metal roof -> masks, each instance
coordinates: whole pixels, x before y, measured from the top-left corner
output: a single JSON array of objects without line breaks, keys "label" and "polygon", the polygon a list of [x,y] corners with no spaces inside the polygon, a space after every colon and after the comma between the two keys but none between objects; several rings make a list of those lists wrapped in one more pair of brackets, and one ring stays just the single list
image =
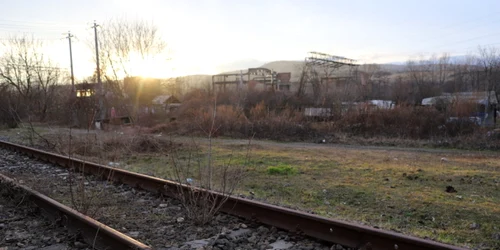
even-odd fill
[{"label": "metal roof", "polygon": [[441,101],[448,103],[459,101],[473,102],[484,105],[491,104],[498,104],[498,100],[495,91],[485,92],[465,92],[449,93],[445,93],[440,96],[425,98],[422,100],[422,104],[427,106],[434,105],[438,102]]}]

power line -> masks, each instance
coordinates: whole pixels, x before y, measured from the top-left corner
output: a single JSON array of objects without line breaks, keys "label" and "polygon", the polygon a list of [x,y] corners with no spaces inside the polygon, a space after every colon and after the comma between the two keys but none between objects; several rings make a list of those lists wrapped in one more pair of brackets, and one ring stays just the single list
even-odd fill
[{"label": "power line", "polygon": [[[437,38],[448,37],[459,34],[467,33],[468,32],[462,29],[463,30],[456,30],[453,32],[442,34],[437,35],[427,39],[423,40],[420,41],[424,42],[428,42],[436,39]],[[494,22],[490,21],[489,20],[488,24],[492,24],[495,23],[500,22],[500,18],[499,20],[493,21]],[[480,25],[477,26],[471,27],[470,26],[469,30],[476,30],[474,29],[480,26]]]},{"label": "power line", "polygon": [[[55,22],[25,21],[10,20],[0,19],[0,32],[17,33],[26,33],[49,34],[57,34],[59,37],[61,30],[68,30],[77,28],[78,29],[86,27],[80,24],[56,23]],[[58,40],[56,39],[42,39],[45,40]]]},{"label": "power line", "polygon": [[52,25],[48,26],[42,25],[33,25],[15,24],[9,24],[1,23],[0,21],[0,26],[4,27],[13,28],[40,28],[55,29],[71,27],[74,27],[70,25]]},{"label": "power line", "polygon": [[0,23],[4,23],[10,25],[32,26],[43,26],[68,27],[85,27],[85,26],[81,24],[64,22],[64,25],[62,25],[58,22],[40,21],[28,21],[12,20],[0,19]]},{"label": "power line", "polygon": [[[422,39],[418,39],[419,44],[420,43],[424,43],[433,42],[437,39],[442,38],[447,38],[457,34],[467,34],[467,33],[475,31],[475,29],[484,24],[480,24],[472,27],[457,29],[454,30],[456,31],[446,33],[424,38]],[[474,40],[489,36],[493,36],[497,34],[489,34],[483,36],[471,38],[469,39],[453,42],[450,44],[460,43]],[[499,20],[491,21],[492,20],[487,20],[489,25],[499,22],[500,22],[500,18]],[[448,45],[451,43],[447,43],[447,44],[435,46],[436,47],[443,47]],[[466,23],[471,23],[469,22],[461,22],[461,24]],[[479,19],[475,19],[478,20],[482,20],[485,18],[481,18]],[[450,25],[452,26],[448,26],[446,27],[451,27],[455,25]],[[457,28],[461,28],[458,25]],[[500,12],[494,12],[496,13],[500,13]]]},{"label": "power line", "polygon": [[432,48],[439,48],[451,45],[458,44],[475,40],[487,37],[496,36],[500,35],[500,32],[496,33],[485,35],[480,36],[468,39],[458,41],[434,47]]},{"label": "power line", "polygon": [[6,32],[17,33],[44,33],[59,34],[62,32],[60,31],[68,30],[68,28],[50,29],[30,28],[16,28],[0,27],[0,31]]},{"label": "power line", "polygon": [[[422,49],[428,50],[427,51],[440,48],[447,47],[448,49],[454,45],[459,44],[465,43],[483,38],[495,36],[499,36],[500,32],[496,33],[493,33],[479,36],[466,39],[462,40],[454,41],[436,46],[430,46]],[[414,52],[410,53],[399,53],[402,54],[407,54],[408,57],[422,56],[435,54],[435,52]],[[464,49],[471,49],[476,48],[479,46],[490,46],[500,44],[500,42],[493,42],[495,43],[482,44],[478,44],[474,46],[467,47]],[[469,51],[464,51],[456,52],[455,50],[454,54],[465,54],[471,52]],[[450,51],[445,51],[448,52],[452,52]]]},{"label": "power line", "polygon": [[0,28],[0,34],[47,34],[52,35],[50,34],[56,35],[60,35],[62,31],[63,32],[72,29],[63,29],[51,30],[31,29],[5,29],[1,27]]},{"label": "power line", "polygon": [[[437,28],[437,30],[447,29],[452,27],[456,27],[454,30],[464,27],[464,24],[468,24],[482,22],[483,20],[487,20],[489,24],[500,22],[500,20],[491,21],[489,18],[492,16],[497,17],[494,15],[500,13],[500,11],[496,11],[481,16],[477,18],[471,19],[464,21],[450,24],[443,26]],[[430,46],[423,49],[432,49],[445,47],[451,45],[469,42],[486,37],[495,36],[500,34],[500,33],[494,33],[492,34],[488,34],[476,37],[469,38],[464,40],[453,41],[453,42],[440,45],[436,46]],[[460,33],[461,32],[454,32],[438,36],[433,36],[429,38],[429,37],[421,39],[416,38],[422,42],[430,42],[435,41],[436,38],[448,37],[452,35]],[[469,29],[479,26],[479,24],[461,31],[463,34],[467,34]],[[397,24],[396,25],[392,25],[392,27],[398,27],[402,25]],[[408,55],[417,54],[413,52],[412,53],[408,53]],[[487,44],[490,45],[494,45],[498,43]],[[411,30],[411,28],[407,28],[407,30]],[[365,39],[369,39],[368,35]],[[414,40],[411,42],[419,42]],[[400,53],[403,54],[405,53]]]},{"label": "power line", "polygon": [[[62,39],[60,38],[40,38],[36,37],[35,40],[53,41],[59,41]],[[10,41],[14,39],[11,38],[0,38],[0,41]]]},{"label": "power line", "polygon": [[[496,11],[494,12],[488,13],[487,15],[483,15],[478,18],[466,20],[464,21],[452,24],[442,27],[438,27],[438,29],[447,29],[452,27],[456,27],[463,26],[463,24],[474,23],[480,20],[483,20],[495,15],[496,14],[500,13],[500,11]],[[490,20],[487,21],[490,22]]]}]

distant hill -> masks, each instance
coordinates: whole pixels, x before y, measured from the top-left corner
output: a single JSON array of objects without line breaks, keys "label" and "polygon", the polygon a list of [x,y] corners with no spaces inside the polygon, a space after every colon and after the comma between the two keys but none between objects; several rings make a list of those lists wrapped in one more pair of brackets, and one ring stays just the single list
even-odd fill
[{"label": "distant hill", "polygon": [[274,62],[269,62],[262,65],[259,67],[266,68],[273,70],[277,72],[292,72],[292,75],[294,71],[300,72],[305,64],[304,61],[272,61]]},{"label": "distant hill", "polygon": [[404,64],[399,65],[397,64],[378,64],[380,67],[382,71],[386,71],[392,73],[397,73],[402,72],[406,70],[406,65]]},{"label": "distant hill", "polygon": [[218,65],[216,68],[217,72],[232,72],[236,71],[238,72],[243,69],[259,67],[259,65],[261,65],[265,63],[264,61],[261,61],[253,59],[246,59],[244,60],[240,60],[232,62],[226,64]]},{"label": "distant hill", "polygon": [[[241,61],[235,62],[235,65],[226,65],[222,68],[229,69],[233,69],[235,70],[221,72],[220,74],[238,74],[241,72],[245,73],[250,68],[267,68],[277,72],[292,72],[291,82],[298,82],[300,78],[305,63],[303,60],[275,61],[264,63],[254,60],[243,60]],[[212,76],[210,75],[189,75],[187,76],[180,77],[176,79],[182,79],[183,88],[203,88],[211,84]],[[391,78],[398,76],[406,71],[406,62],[394,62],[396,63],[377,64],[380,68],[380,70],[388,72],[392,74]],[[349,67],[342,67],[333,72],[335,76],[345,76],[349,75]],[[450,62],[457,62],[466,58],[463,56],[450,57]],[[358,69],[363,70],[365,66],[360,65]]]},{"label": "distant hill", "polygon": [[[298,77],[304,65],[304,60],[284,60],[267,62],[263,62],[258,60],[250,59],[243,60],[237,61],[222,65],[217,67],[221,73],[238,73],[241,71],[245,71],[249,68],[253,68],[260,67],[267,68],[273,70],[277,72],[292,72],[292,78]],[[400,62],[394,62],[382,64],[378,64],[381,68],[382,71],[386,71],[392,73],[400,73],[406,71],[406,61],[402,61]],[[458,55],[454,56],[450,56],[449,61],[452,63],[463,63],[467,62],[468,56],[464,55]],[[347,67],[343,67],[338,70],[339,74],[345,73]]]},{"label": "distant hill", "polygon": [[[277,72],[292,72],[292,75],[296,74],[300,74],[302,69],[305,64],[305,61],[275,61],[263,64],[261,67],[271,69]],[[405,65],[389,64],[378,64],[381,68],[382,71],[387,71],[393,73],[404,71],[406,67]],[[348,67],[340,67],[337,72],[340,74],[347,73]]]},{"label": "distant hill", "polygon": [[[277,72],[291,72],[292,75],[291,80],[293,82],[298,82],[300,78],[305,62],[303,61],[274,61],[262,64],[259,66],[250,66],[255,67],[267,68],[273,70]],[[403,64],[378,64],[381,70],[389,72],[394,74],[403,72],[407,67]],[[339,76],[345,76],[349,75],[349,67],[341,67],[334,72],[334,75]],[[250,67],[246,67],[231,71],[222,72],[219,74],[238,74],[241,70],[244,74]],[[360,70],[362,70],[362,64],[361,66]]]},{"label": "distant hill", "polygon": [[[278,72],[291,72],[291,81],[293,85],[299,82],[302,71],[305,65],[304,60],[285,60],[266,62],[250,59],[238,61],[217,67],[219,69],[225,69],[219,74],[238,74],[241,72],[246,73],[249,68],[266,68]],[[192,88],[206,88],[211,86],[212,79],[212,75],[188,75],[181,77],[174,78],[166,80],[175,80],[178,86],[185,91]],[[407,70],[406,62],[392,62],[394,63],[376,64],[379,68],[380,71],[388,72],[390,74],[382,74],[386,77],[389,77],[389,81],[393,81],[399,76],[403,76]],[[350,67],[342,67],[337,69],[333,72],[333,76],[337,76],[339,77],[351,75]],[[450,63],[471,63],[466,56],[450,56]],[[358,70],[363,71],[373,71],[373,67],[369,65],[360,65]],[[319,72],[323,71],[319,68],[318,68]]]},{"label": "distant hill", "polygon": [[[474,64],[470,61],[471,57],[468,55],[458,55],[454,56],[450,56],[449,58],[449,62],[452,63],[465,63]],[[397,62],[391,62],[383,65],[388,65],[405,66],[407,63],[407,61],[401,61]],[[416,58],[412,58],[417,61],[420,59]],[[438,58],[441,55],[437,55]],[[425,57],[425,59],[428,59],[428,57]]]}]

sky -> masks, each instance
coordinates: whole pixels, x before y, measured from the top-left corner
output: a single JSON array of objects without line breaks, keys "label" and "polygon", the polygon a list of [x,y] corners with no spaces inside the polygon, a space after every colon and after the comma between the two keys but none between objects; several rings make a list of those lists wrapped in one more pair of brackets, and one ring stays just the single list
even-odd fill
[{"label": "sky", "polygon": [[476,51],[479,46],[500,46],[500,1],[496,0],[355,0],[344,1],[330,0],[161,0],[88,0],[84,1],[66,0],[0,0],[3,11],[0,21],[0,42],[15,34],[30,34],[47,42],[46,53],[63,68],[69,68],[69,46],[65,35],[69,30],[75,37],[73,44],[73,60],[76,78],[81,79],[92,74],[95,65],[92,58],[93,50],[87,45],[93,38],[92,24],[95,20],[99,25],[113,19],[140,19],[156,24],[169,48],[163,59],[155,62],[156,67],[136,73],[157,77],[165,77],[192,74],[213,74],[239,67],[257,67],[265,62],[281,60],[303,60],[309,51],[317,51],[355,59],[362,63],[376,63],[403,62],[413,57],[444,53],[452,55],[463,55]]}]

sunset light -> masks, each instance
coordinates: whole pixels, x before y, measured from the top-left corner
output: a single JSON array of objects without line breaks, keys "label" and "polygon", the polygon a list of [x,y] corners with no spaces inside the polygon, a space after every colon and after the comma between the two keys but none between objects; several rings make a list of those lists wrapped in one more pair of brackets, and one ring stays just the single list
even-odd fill
[{"label": "sunset light", "polygon": [[150,57],[144,58],[139,55],[140,54],[133,52],[130,56],[127,63],[126,68],[131,70],[127,73],[131,76],[153,77],[156,78],[166,78],[171,77],[172,74],[168,67],[170,66],[168,62],[165,58],[161,58],[160,55],[155,55]]},{"label": "sunset light", "polygon": [[0,249],[187,249],[226,250],[250,249],[369,250],[433,250],[500,249],[500,0],[85,0],[2,0],[0,23]]}]

